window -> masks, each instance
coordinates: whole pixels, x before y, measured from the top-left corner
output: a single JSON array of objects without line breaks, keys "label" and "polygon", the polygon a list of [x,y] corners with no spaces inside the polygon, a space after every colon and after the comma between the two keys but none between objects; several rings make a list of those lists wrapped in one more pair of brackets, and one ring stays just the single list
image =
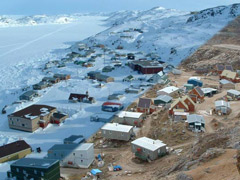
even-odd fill
[{"label": "window", "polygon": [[41,172],[41,176],[44,176],[44,172]]},{"label": "window", "polygon": [[9,119],[12,120],[12,118]]},{"label": "window", "polygon": [[109,131],[109,134],[112,134],[112,131]]},{"label": "window", "polygon": [[145,152],[146,151],[143,147],[143,152]]},{"label": "window", "polygon": [[124,136],[124,133],[121,133],[121,136]]},{"label": "window", "polygon": [[83,156],[81,153],[81,158]]},{"label": "window", "polygon": [[106,131],[104,129],[103,134],[106,134]]},{"label": "window", "polygon": [[19,172],[19,168],[16,168],[16,171]]},{"label": "window", "polygon": [[17,123],[19,120],[20,119],[17,119]]},{"label": "window", "polygon": [[23,127],[25,127],[25,124],[22,124]]},{"label": "window", "polygon": [[72,154],[75,156],[75,153]]},{"label": "window", "polygon": [[34,174],[37,174],[37,170],[34,170]]},{"label": "window", "polygon": [[14,122],[12,120],[11,124],[14,125]]},{"label": "window", "polygon": [[56,153],[54,153],[54,156],[56,156]]},{"label": "window", "polygon": [[28,173],[24,170],[23,169],[23,174],[27,174]]},{"label": "window", "polygon": [[83,161],[84,160],[81,160],[81,164]]}]

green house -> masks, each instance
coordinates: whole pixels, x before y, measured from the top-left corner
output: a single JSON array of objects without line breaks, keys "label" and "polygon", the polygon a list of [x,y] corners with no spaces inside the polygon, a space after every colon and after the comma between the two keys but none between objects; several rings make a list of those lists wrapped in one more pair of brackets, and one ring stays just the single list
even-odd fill
[{"label": "green house", "polygon": [[10,165],[10,171],[7,172],[8,179],[9,178],[15,178],[18,180],[32,179],[33,180],[59,180],[60,176],[60,167],[59,162],[58,160],[46,159],[28,158],[24,158],[15,162]]},{"label": "green house", "polygon": [[184,88],[185,87],[187,91],[189,91],[193,89],[194,89],[194,85],[192,84],[184,84]]}]

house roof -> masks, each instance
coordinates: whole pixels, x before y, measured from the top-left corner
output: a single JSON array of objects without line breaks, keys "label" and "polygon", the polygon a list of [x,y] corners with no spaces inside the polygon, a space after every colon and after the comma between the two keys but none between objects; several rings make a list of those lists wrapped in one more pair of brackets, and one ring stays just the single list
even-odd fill
[{"label": "house roof", "polygon": [[53,113],[53,117],[59,119],[63,118],[64,117],[68,116],[68,115],[63,113],[57,112],[55,113]]},{"label": "house roof", "polygon": [[150,108],[151,104],[152,104],[152,100],[147,98],[140,98],[138,103],[138,107],[141,108]]},{"label": "house roof", "polygon": [[227,65],[226,64],[225,69],[230,71],[234,71],[232,65]]},{"label": "house roof", "polygon": [[227,84],[234,84],[234,83],[225,79],[221,79],[219,82],[219,83],[224,85]]},{"label": "house roof", "polygon": [[187,95],[183,97],[182,96],[182,101],[185,101],[187,99],[194,105],[195,105],[194,101],[188,96]]},{"label": "house roof", "polygon": [[186,109],[189,109],[187,105],[183,100],[183,99],[180,98],[176,100],[171,104],[171,109],[175,107],[178,103],[182,103]]},{"label": "house roof", "polygon": [[50,111],[56,110],[56,108],[54,107],[49,106],[45,105],[32,105],[30,106],[18,111],[11,114],[8,116],[12,116],[19,117],[27,119],[32,120],[40,116],[45,116],[50,113]]},{"label": "house roof", "polygon": [[171,101],[172,99],[172,97],[167,95],[162,95],[158,96],[155,100],[160,100],[167,103]]},{"label": "house roof", "polygon": [[28,91],[22,94],[21,96],[33,96],[37,94],[37,92],[32,90]]},{"label": "house roof", "polygon": [[30,158],[22,158],[11,164],[11,166],[24,167],[34,168],[41,169],[47,169],[57,163],[59,163],[59,161],[57,160],[50,159],[46,159]]},{"label": "house roof", "polygon": [[236,90],[231,89],[226,92],[239,96],[240,94],[240,92]]},{"label": "house roof", "polygon": [[217,89],[211,88],[201,88],[201,90],[202,90],[204,94],[206,94],[210,93],[214,91],[217,91]]},{"label": "house roof", "polygon": [[221,76],[226,77],[231,79],[235,79],[237,75],[237,73],[235,72],[233,72],[229,70],[224,70],[221,75]]},{"label": "house roof", "polygon": [[143,113],[135,112],[122,111],[120,112],[115,116],[118,116],[120,118],[128,117],[133,118],[140,118],[141,117]]},{"label": "house roof", "polygon": [[220,101],[215,101],[215,107],[221,107],[222,106],[230,108],[230,103],[222,100],[218,100]]},{"label": "house roof", "polygon": [[168,94],[170,94],[179,90],[180,89],[174,86],[168,86],[170,87],[166,87],[158,91],[159,92],[164,92]]},{"label": "house roof", "polygon": [[188,115],[187,118],[187,122],[190,123],[198,123],[196,122],[200,123],[204,123],[205,125],[205,120],[203,116],[194,114],[190,115]]},{"label": "house roof", "polygon": [[69,97],[69,100],[73,100],[76,99],[81,100],[85,98],[88,98],[88,95],[86,94],[81,94],[71,93]]},{"label": "house roof", "polygon": [[79,143],[85,141],[85,138],[81,135],[72,135],[69,137],[64,139],[64,142],[66,142]]},{"label": "house roof", "polygon": [[204,95],[204,93],[201,88],[197,86],[197,87],[194,88],[201,97],[205,96]]},{"label": "house roof", "polygon": [[142,147],[151,151],[154,151],[162,147],[166,146],[167,145],[162,142],[163,141],[158,140],[154,140],[146,137],[142,137],[140,138],[139,138],[131,142],[131,144]]},{"label": "house roof", "polygon": [[163,67],[158,61],[148,60],[139,60],[135,61],[132,61],[132,64],[140,66],[144,68],[157,68],[155,67],[159,68],[157,67]]},{"label": "house roof", "polygon": [[27,149],[31,148],[30,145],[28,145],[24,140],[20,140],[18,141],[4,145],[0,147],[0,158],[16,153]]},{"label": "house roof", "polygon": [[220,64],[218,64],[217,63],[216,68],[218,71],[223,71],[225,68],[225,66]]},{"label": "house roof", "polygon": [[93,146],[93,143],[82,143],[80,144],[56,144],[51,147],[48,151],[67,151],[82,150],[87,150]]},{"label": "house roof", "polygon": [[125,132],[127,133],[131,131],[132,128],[133,130],[133,126],[119,124],[117,123],[107,123],[100,129],[105,130],[107,130],[121,132]]}]

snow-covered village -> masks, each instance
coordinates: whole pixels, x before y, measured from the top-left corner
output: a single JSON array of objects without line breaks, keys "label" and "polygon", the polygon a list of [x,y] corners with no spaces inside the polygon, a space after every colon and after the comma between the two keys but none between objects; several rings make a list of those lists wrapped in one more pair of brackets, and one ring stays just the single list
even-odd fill
[{"label": "snow-covered village", "polygon": [[[21,11],[12,12],[14,8],[8,12],[0,7],[0,151],[0,180],[133,180],[235,180],[240,179],[240,63],[239,55],[240,47],[239,21],[240,5],[234,1],[223,4],[220,0],[208,5],[207,1],[198,6],[184,1],[177,9],[174,4],[175,0],[165,4],[149,2],[151,4],[122,9],[114,8],[110,11],[102,9],[98,12],[88,12],[76,11],[63,11],[50,14],[54,7],[44,14],[40,5],[45,3],[30,2],[29,3],[29,14],[19,15]],[[120,0],[119,8],[126,7],[121,5],[127,2]],[[31,7],[34,3],[38,4],[39,8]]]}]

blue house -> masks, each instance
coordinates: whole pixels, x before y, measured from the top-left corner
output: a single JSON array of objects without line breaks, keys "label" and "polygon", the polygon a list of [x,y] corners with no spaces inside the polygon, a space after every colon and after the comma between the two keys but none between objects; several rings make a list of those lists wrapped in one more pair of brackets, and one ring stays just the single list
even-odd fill
[{"label": "blue house", "polygon": [[201,80],[195,79],[189,79],[187,83],[190,84],[194,84],[192,85],[202,87],[203,86],[203,82]]}]

